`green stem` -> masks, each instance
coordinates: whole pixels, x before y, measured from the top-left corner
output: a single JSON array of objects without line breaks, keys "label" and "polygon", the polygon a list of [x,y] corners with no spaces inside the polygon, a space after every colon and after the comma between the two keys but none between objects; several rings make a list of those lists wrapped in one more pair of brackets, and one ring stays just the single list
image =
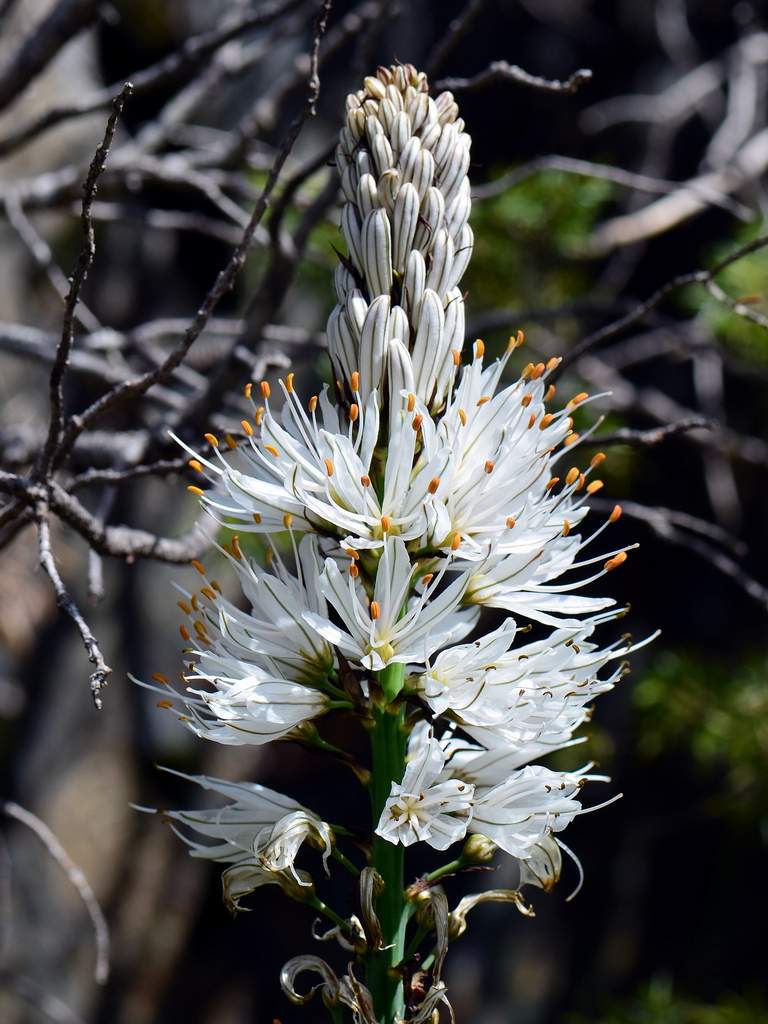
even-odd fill
[{"label": "green stem", "polygon": [[[377,901],[376,907],[382,930],[384,949],[370,955],[368,977],[376,1014],[381,1024],[391,1024],[404,1015],[403,982],[394,969],[401,963],[404,951],[406,923],[404,885],[404,848],[373,835],[373,865],[384,880],[384,888]],[[393,783],[401,781],[404,769],[406,745],[403,708],[374,708],[371,738],[373,767],[371,785],[373,824],[375,830]],[[404,665],[390,665],[379,674],[379,682],[384,693],[398,693],[404,678]]]}]

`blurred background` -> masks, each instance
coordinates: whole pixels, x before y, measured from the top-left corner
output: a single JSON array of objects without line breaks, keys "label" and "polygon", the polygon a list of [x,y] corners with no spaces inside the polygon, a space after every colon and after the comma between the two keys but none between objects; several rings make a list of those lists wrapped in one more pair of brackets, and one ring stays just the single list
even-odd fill
[{"label": "blurred background", "polygon": [[[535,893],[533,921],[502,906],[481,907],[448,957],[447,984],[458,1021],[486,1024],[756,1024],[768,1020],[765,943],[768,818],[768,558],[768,249],[756,248],[718,273],[715,288],[680,284],[640,317],[637,306],[683,273],[710,267],[766,232],[768,147],[768,7],[743,0],[418,0],[352,3],[336,0],[320,51],[321,98],[289,156],[241,276],[179,369],[143,397],[116,407],[80,437],[58,479],[100,523],[186,539],[197,512],[166,427],[197,443],[203,430],[238,426],[243,381],[293,366],[301,382],[329,375],[322,347],[338,241],[335,179],[328,162],[346,96],[377,63],[411,61],[454,90],[473,140],[475,254],[467,275],[469,334],[497,353],[519,327],[529,339],[510,375],[531,358],[574,352],[558,388],[565,397],[583,389],[613,392],[595,407],[604,415],[606,506],[624,504],[620,541],[636,538],[641,548],[611,580],[617,598],[633,603],[628,626],[638,638],[660,626],[662,638],[634,657],[632,675],[598,703],[588,748],[624,799],[572,825],[566,837],[586,868],[585,887],[571,903],[572,868],[552,895]],[[54,515],[50,523],[57,565],[114,671],[99,714],[91,702],[88,661],[72,621],[58,612],[26,512],[6,493],[0,513],[0,794],[45,821],[92,886],[110,925],[112,970],[106,984],[95,983],[93,930],[76,892],[34,832],[6,814],[0,821],[0,1020],[12,1024],[50,1020],[94,1024],[262,1024],[317,1019],[322,1009],[294,1010],[279,992],[278,967],[296,952],[323,952],[308,935],[312,914],[267,888],[251,899],[253,910],[232,920],[221,903],[219,873],[191,860],[169,830],[129,805],[186,806],[191,789],[155,765],[264,782],[321,811],[343,800],[351,819],[368,811],[350,779],[293,744],[213,750],[193,738],[126,677],[160,671],[175,679],[181,662],[174,579],[188,583],[192,570],[154,557],[102,558]],[[97,253],[79,308],[75,352],[66,381],[67,411],[77,413],[115,384],[163,363],[240,237],[290,126],[303,107],[317,2],[0,0],[0,468],[26,474],[47,432],[48,375],[61,328],[63,297],[81,245],[79,194],[114,93],[128,76],[134,83],[94,207]],[[582,67],[594,75],[571,92],[531,88],[487,69],[497,60],[561,82]],[[514,885],[516,869],[502,863],[496,873],[448,881],[451,900],[480,886]],[[193,557],[180,543],[170,561]]]}]

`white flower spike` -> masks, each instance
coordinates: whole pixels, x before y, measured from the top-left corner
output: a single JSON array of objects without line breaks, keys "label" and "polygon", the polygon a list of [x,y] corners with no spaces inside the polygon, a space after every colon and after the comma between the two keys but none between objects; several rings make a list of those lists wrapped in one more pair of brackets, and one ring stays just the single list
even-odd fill
[{"label": "white flower spike", "polygon": [[[431,1020],[447,997],[441,973],[448,940],[466,930],[468,911],[485,901],[504,901],[533,916],[518,888],[553,889],[561,874],[563,850],[577,861],[560,836],[575,817],[598,808],[581,803],[586,782],[608,782],[588,765],[569,772],[547,767],[547,756],[579,744],[595,698],[612,689],[626,670],[624,658],[647,642],[599,635],[626,613],[608,595],[582,591],[625,563],[629,548],[593,544],[622,515],[620,506],[593,528],[589,498],[604,485],[594,476],[605,454],[581,464],[574,414],[592,400],[585,392],[558,404],[552,376],[561,360],[527,364],[517,376],[507,372],[524,337],[515,334],[498,360],[488,360],[480,339],[464,354],[464,302],[460,282],[472,252],[469,138],[452,94],[430,95],[426,76],[408,64],[378,69],[348,101],[336,156],[343,196],[340,227],[348,249],[334,275],[337,302],[326,328],[334,385],[300,399],[293,374],[244,388],[252,407],[238,440],[206,434],[206,455],[187,448],[208,489],[190,487],[224,534],[259,534],[270,564],[262,569],[232,536],[219,547],[234,569],[243,600],[229,600],[199,562],[204,585],[182,595],[186,691],[177,691],[159,674],[150,688],[198,736],[232,746],[295,740],[342,762],[370,787],[374,816],[366,835],[354,820],[331,825],[299,803],[256,784],[193,778],[230,801],[216,810],[167,812],[193,856],[223,862],[225,901],[234,908],[253,890],[270,883],[331,921],[330,935],[365,967],[365,985],[351,966],[341,979],[315,955],[293,957],[283,972],[284,991],[298,1005],[309,1000],[294,984],[304,970],[318,975],[323,999],[334,1011],[345,1005],[362,1024],[417,1024]],[[439,879],[503,853],[520,862],[519,887],[464,896],[451,914]],[[295,863],[307,845],[359,878],[359,912],[344,918],[322,899],[311,876]],[[424,974],[405,949],[423,942],[421,928],[405,938],[413,900],[423,905],[415,917],[436,931],[436,952],[420,990],[402,982]],[[403,872],[404,849],[419,843],[441,852],[463,843],[447,860],[409,886]],[[353,758],[355,723],[371,737],[371,767]],[[323,718],[339,711],[347,751],[328,741]],[[477,629],[485,608],[500,609],[491,629]]]}]

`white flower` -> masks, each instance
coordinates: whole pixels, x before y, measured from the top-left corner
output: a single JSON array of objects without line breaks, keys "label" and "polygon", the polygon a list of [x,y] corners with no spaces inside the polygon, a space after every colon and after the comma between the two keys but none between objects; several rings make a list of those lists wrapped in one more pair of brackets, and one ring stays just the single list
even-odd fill
[{"label": "white flower", "polygon": [[289,571],[277,553],[273,553],[272,572],[267,572],[246,556],[228,558],[238,575],[241,588],[250,606],[248,611],[242,610],[219,594],[214,601],[201,602],[202,619],[217,651],[239,659],[252,661],[274,675],[289,674],[296,682],[321,683],[333,668],[333,651],[304,621],[303,612],[308,609],[321,614],[327,614],[326,603],[318,584],[323,561],[319,553],[316,535],[306,534],[296,548],[296,575]]},{"label": "white flower", "polygon": [[[435,450],[431,458],[414,463],[421,419],[408,396],[399,396],[392,414],[387,457],[379,494],[374,456],[379,438],[378,393],[370,393],[364,408],[358,390],[347,414],[352,418],[345,428],[339,421],[339,410],[331,405],[325,392],[310,402],[312,410],[309,416],[299,401],[291,383],[281,382],[286,399],[279,418],[273,414],[268,397],[259,413],[260,433],[252,431],[247,444],[225,454],[214,445],[215,459],[196,458],[213,484],[213,490],[201,493],[201,503],[218,522],[241,532],[267,533],[293,528],[300,530],[316,528],[325,533],[347,538],[347,543],[356,547],[379,547],[387,529],[410,541],[425,533],[429,519],[428,506],[435,500],[429,484],[444,472],[452,454],[445,446]],[[317,407],[321,413],[322,425],[318,424]]]},{"label": "white flower", "polygon": [[529,765],[511,774],[509,778],[489,789],[481,789],[476,792],[473,813],[472,829],[491,839],[502,849],[513,856],[524,859],[531,855],[536,845],[552,832],[562,831],[582,809],[577,798],[585,781],[596,778],[584,774],[556,772],[539,765]]},{"label": "white flower", "polygon": [[643,644],[631,645],[625,638],[601,650],[587,639],[595,629],[592,624],[573,629],[555,630],[544,639],[510,650],[515,637],[514,621],[508,618],[502,627],[470,644],[453,647],[440,653],[416,682],[434,714],[449,714],[464,725],[498,730],[511,751],[536,742],[549,744],[551,750],[568,738],[589,716],[589,705],[595,697],[610,690],[624,670],[620,665],[605,679],[598,678],[598,673],[605,665],[627,655]]},{"label": "white flower", "polygon": [[271,678],[257,667],[202,652],[196,671],[186,678],[202,680],[212,685],[213,690],[188,688],[193,697],[184,698],[188,714],[180,717],[190,730],[202,738],[229,745],[260,745],[289,735],[301,724],[326,712],[330,698],[319,690],[278,678]]},{"label": "white flower", "polygon": [[322,851],[323,863],[327,871],[327,861],[332,851],[334,839],[330,826],[294,800],[259,784],[237,783],[202,775],[194,776],[179,772],[171,772],[229,800],[224,806],[207,809],[162,811],[164,817],[174,822],[174,830],[189,847],[191,856],[244,867],[263,877],[261,884],[280,880],[269,876],[289,872],[297,884],[304,887],[310,884],[305,873],[298,874],[294,865],[297,854],[305,842]]},{"label": "white flower", "polygon": [[446,762],[441,746],[424,722],[415,727],[409,741],[409,758],[401,784],[393,781],[390,795],[381,814],[376,833],[388,841],[408,846],[418,841],[424,841],[436,849],[444,850],[464,836],[472,814],[473,785],[457,779],[440,779]]},{"label": "white flower", "polygon": [[357,579],[349,574],[346,579],[333,559],[327,559],[321,583],[323,593],[342,621],[343,629],[326,618],[310,612],[305,613],[305,620],[348,658],[376,672],[391,663],[423,662],[437,649],[466,635],[474,625],[476,614],[472,609],[457,611],[467,585],[467,575],[461,575],[438,593],[440,578],[432,580],[420,596],[408,599],[414,570],[403,541],[398,537],[388,537],[384,543],[376,575],[373,598],[369,603]]}]

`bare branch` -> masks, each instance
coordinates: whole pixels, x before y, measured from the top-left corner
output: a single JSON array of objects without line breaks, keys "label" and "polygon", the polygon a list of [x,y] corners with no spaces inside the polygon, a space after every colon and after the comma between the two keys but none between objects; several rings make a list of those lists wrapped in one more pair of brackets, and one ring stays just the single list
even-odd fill
[{"label": "bare branch", "polygon": [[674,423],[662,425],[658,427],[644,430],[622,428],[611,434],[594,434],[580,442],[586,445],[603,447],[623,444],[635,447],[647,447],[656,445],[669,438],[693,430],[711,430],[713,426],[712,422],[703,418],[691,417]]},{"label": "bare branch", "polygon": [[54,460],[64,424],[63,384],[74,339],[74,319],[80,293],[95,256],[95,240],[91,211],[100,176],[103,171],[116,128],[125,103],[132,92],[132,86],[128,82],[114,100],[103,138],[92,160],[84,186],[81,218],[84,237],[84,242],[66,299],[61,339],[51,373],[49,384],[50,417],[49,432],[37,468],[37,473],[41,478],[46,475]]},{"label": "bare branch", "polygon": [[98,0],[59,0],[42,21],[25,38],[17,51],[0,70],[0,110],[5,109],[26,87],[70,39],[96,20],[99,5]]},{"label": "bare branch", "polygon": [[[737,248],[708,270],[698,270],[679,275],[656,290],[648,299],[638,305],[624,316],[588,335],[567,352],[553,376],[558,376],[583,355],[597,346],[643,320],[647,314],[656,308],[670,295],[691,284],[708,285],[722,271],[746,256],[768,245],[768,235],[762,235],[750,242]],[[743,304],[735,303],[730,307],[740,315],[744,315],[741,308]]]},{"label": "bare branch", "polygon": [[473,188],[472,199],[479,200],[491,198],[517,185],[537,173],[552,170],[609,181],[620,186],[650,193],[676,193],[685,188],[700,193],[702,201],[722,208],[745,221],[753,219],[755,215],[754,211],[724,194],[708,188],[700,182],[676,182],[628,171],[620,168],[559,155],[551,155],[534,159],[516,168],[493,181]]},{"label": "bare branch", "polygon": [[56,567],[51,545],[47,504],[41,500],[35,506],[34,513],[37,526],[40,563],[50,580],[55,593],[57,604],[74,622],[80,634],[89,659],[94,666],[90,679],[91,691],[96,709],[101,711],[102,705],[100,693],[107,684],[108,677],[112,670],[106,663],[98,644],[75,602],[66,589]]},{"label": "bare branch", "polygon": [[451,21],[445,33],[439,39],[426,59],[423,66],[425,71],[430,79],[441,69],[456,47],[469,31],[487,5],[488,0],[470,0],[456,18]]},{"label": "bare branch", "polygon": [[79,895],[92,922],[96,944],[96,961],[94,975],[97,984],[105,984],[109,975],[109,963],[110,947],[108,927],[105,918],[93,891],[83,872],[71,859],[52,830],[38,817],[16,803],[11,801],[1,801],[0,808],[3,813],[29,828],[43,844],[48,852],[63,871]]},{"label": "bare branch", "polygon": [[478,91],[496,83],[510,81],[543,92],[563,94],[573,94],[593,77],[590,69],[577,69],[566,81],[552,80],[533,75],[516,65],[511,65],[505,61],[494,61],[485,70],[470,78],[446,78],[434,83],[433,91],[470,92]]},{"label": "bare branch", "polygon": [[320,42],[325,30],[332,0],[324,0],[317,19],[310,57],[306,102],[303,110],[290,127],[276,156],[264,186],[239,243],[225,266],[219,273],[198,311],[179,342],[159,367],[136,378],[118,385],[95,401],[82,413],[71,418],[63,437],[57,461],[65,459],[79,434],[120,402],[139,396],[158,383],[166,381],[171,373],[181,364],[191,347],[203,331],[223,296],[231,289],[242,266],[284,165],[306,121],[314,115],[319,91],[318,63]]},{"label": "bare branch", "polygon": [[[195,71],[210,55],[234,39],[256,28],[267,25],[301,5],[306,0],[283,0],[276,3],[262,3],[257,10],[224,23],[209,32],[189,38],[174,52],[154,65],[136,72],[129,77],[134,86],[134,94],[139,96],[167,86]],[[107,108],[121,91],[122,83],[116,83],[88,95],[73,104],[48,109],[37,119],[16,129],[0,141],[0,157],[5,155],[63,121],[81,117]],[[95,9],[98,5],[93,2],[89,5]]]}]

